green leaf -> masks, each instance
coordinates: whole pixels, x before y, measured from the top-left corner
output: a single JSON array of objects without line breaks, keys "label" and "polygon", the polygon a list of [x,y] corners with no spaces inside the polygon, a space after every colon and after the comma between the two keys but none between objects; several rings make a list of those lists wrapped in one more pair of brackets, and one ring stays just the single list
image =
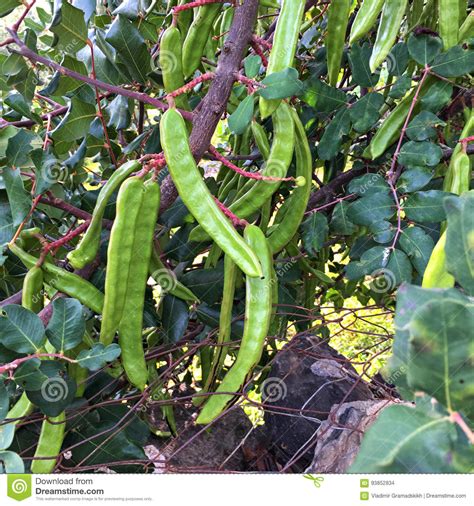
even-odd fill
[{"label": "green leaf", "polygon": [[353,82],[362,87],[370,88],[375,86],[379,80],[379,75],[371,72],[369,63],[370,57],[372,53],[372,49],[367,42],[362,45],[353,44],[348,55],[349,62],[352,72],[352,78]]},{"label": "green leaf", "polygon": [[48,190],[59,181],[66,181],[68,174],[68,168],[64,163],[60,164],[56,157],[50,152],[39,149],[34,151],[30,154],[35,167],[36,182],[35,191],[35,196],[38,196]]},{"label": "green leaf", "polygon": [[25,473],[24,463],[21,457],[16,453],[12,451],[0,451],[0,462],[2,462],[4,471],[7,474],[21,474]]},{"label": "green leaf", "polygon": [[390,188],[382,175],[378,173],[372,173],[370,174],[366,174],[354,179],[349,183],[348,188],[348,193],[355,194],[362,197],[382,193],[388,194],[390,192]]},{"label": "green leaf", "polygon": [[106,347],[101,343],[95,343],[91,349],[81,351],[76,358],[77,361],[81,367],[94,371],[98,370],[105,366],[106,364],[115,360],[120,356],[121,352],[119,345],[114,343],[109,345]]},{"label": "green leaf", "polygon": [[260,56],[256,55],[248,55],[244,60],[244,66],[245,74],[248,78],[252,79],[256,77],[260,70],[262,63]]},{"label": "green leaf", "polygon": [[462,287],[472,296],[474,295],[474,191],[471,190],[460,197],[449,197],[444,200],[444,206],[446,211],[448,223],[447,232],[447,237],[445,249],[446,255],[446,265],[447,269],[455,278]]},{"label": "green leaf", "polygon": [[116,50],[121,62],[125,65],[127,70],[133,79],[143,84],[147,82],[147,76],[151,69],[151,58],[146,45],[145,41],[140,33],[127,18],[122,15],[118,15],[107,32],[105,38]]},{"label": "green leaf", "polygon": [[357,228],[349,219],[347,215],[349,203],[342,201],[336,205],[332,214],[332,218],[330,223],[330,227],[332,232],[337,235],[351,235],[355,232]]},{"label": "green leaf", "polygon": [[33,358],[21,364],[14,372],[14,380],[17,385],[25,390],[40,390],[47,377],[40,369],[41,361],[39,358]]},{"label": "green leaf", "polygon": [[306,251],[310,256],[316,256],[317,252],[321,250],[327,238],[329,229],[327,217],[323,214],[318,212],[314,212],[302,223],[301,227],[303,244]]},{"label": "green leaf", "polygon": [[395,204],[391,196],[385,193],[378,194],[376,193],[370,193],[370,194],[361,198],[350,204],[348,211],[348,218],[354,223],[360,225],[369,226],[379,221],[391,219],[395,211]]},{"label": "green leaf", "polygon": [[249,125],[252,119],[254,110],[254,98],[251,94],[242,101],[234,112],[234,113],[229,116],[228,121],[228,125],[231,132],[238,135],[243,134]]},{"label": "green leaf", "polygon": [[410,89],[412,84],[411,76],[407,75],[403,75],[398,78],[395,83],[390,89],[388,96],[391,98],[398,99],[403,98]]},{"label": "green leaf", "polygon": [[350,117],[353,124],[353,128],[358,132],[363,133],[367,132],[380,118],[380,110],[384,103],[384,96],[378,93],[368,93],[354,104],[350,108]]},{"label": "green leaf", "polygon": [[439,55],[435,60],[431,66],[434,72],[444,77],[460,77],[472,73],[474,70],[474,50],[470,49],[464,49],[460,46],[454,46],[446,52]]},{"label": "green leaf", "polygon": [[411,281],[412,275],[412,267],[407,255],[402,251],[398,249],[394,249],[390,255],[388,264],[384,270],[383,275],[385,279],[386,289],[385,291],[389,292],[394,288],[405,282]]},{"label": "green leaf", "polygon": [[[14,234],[14,226],[9,203],[4,194],[0,193],[0,252],[6,244],[11,240]],[[2,263],[2,259],[0,254],[0,266]]]},{"label": "green leaf", "polygon": [[349,109],[345,108],[337,112],[335,116],[326,128],[318,146],[318,153],[321,160],[330,160],[335,157],[339,152],[344,136],[349,133],[351,124],[350,113]]},{"label": "green leaf", "polygon": [[357,280],[369,274],[379,270],[386,264],[388,259],[387,248],[380,246],[376,246],[369,249],[362,254],[359,261],[351,261],[346,268],[346,275],[349,280]]},{"label": "green leaf", "polygon": [[11,211],[11,215],[13,219],[13,225],[16,226],[20,225],[29,212],[32,204],[30,196],[25,191],[21,174],[20,169],[11,169],[5,166],[2,173],[3,179],[7,193]]},{"label": "green leaf", "polygon": [[45,331],[41,319],[33,312],[18,305],[8,305],[1,308],[3,313],[0,317],[0,343],[9,349],[18,353],[36,353],[40,351],[45,341]]},{"label": "green leaf", "polygon": [[423,276],[425,270],[434,247],[434,240],[419,227],[411,227],[403,230],[400,236],[399,243],[401,247],[409,257],[413,265],[419,274]]},{"label": "green leaf", "polygon": [[414,390],[421,390],[434,397],[450,410],[463,411],[470,417],[474,414],[474,392],[471,387],[474,383],[474,371],[470,358],[472,358],[472,329],[474,329],[474,305],[467,298],[465,302],[455,301],[430,301],[419,308],[409,324],[409,331],[410,335],[409,346],[410,365],[407,376],[410,387]]},{"label": "green leaf", "polygon": [[281,99],[302,94],[304,87],[303,83],[298,78],[298,71],[294,68],[287,68],[285,70],[271,74],[265,77],[262,82],[265,88],[258,88],[258,94],[266,99]]},{"label": "green leaf", "polygon": [[443,152],[439,145],[428,141],[419,142],[409,141],[402,146],[398,159],[399,163],[404,166],[409,168],[423,166],[434,167],[440,162]]},{"label": "green leaf", "polygon": [[8,139],[8,146],[5,152],[8,164],[13,167],[23,167],[29,160],[28,154],[33,150],[33,141],[37,139],[37,135],[32,132],[23,129],[18,131],[18,133]]},{"label": "green leaf", "polygon": [[20,5],[21,5],[21,1],[19,0],[2,0],[2,2],[0,6],[0,17],[3,17],[7,15]]},{"label": "green leaf", "polygon": [[[50,91],[50,95],[55,96],[64,96],[80,87],[83,83],[73,78],[58,72],[54,74],[52,79],[57,81],[54,89]],[[83,75],[88,75],[87,69],[84,63],[66,54],[61,64],[62,66]]]},{"label": "green leaf", "polygon": [[413,192],[421,189],[427,185],[431,180],[433,178],[434,172],[433,170],[423,167],[419,167],[404,171],[401,175],[397,183],[398,188],[400,192],[405,193]]},{"label": "green leaf", "polygon": [[453,90],[453,85],[449,82],[442,80],[438,80],[431,84],[425,95],[421,96],[421,108],[436,113],[442,109],[447,104],[451,101]]},{"label": "green leaf", "polygon": [[15,136],[20,131],[18,128],[9,125],[0,129],[0,160],[6,156],[6,151],[8,146],[8,142],[10,138]]},{"label": "green leaf", "polygon": [[127,98],[119,95],[111,101],[107,108],[107,111],[109,115],[109,120],[107,124],[108,127],[113,127],[117,130],[123,130],[127,129],[130,124],[131,120],[130,104]]},{"label": "green leaf", "polygon": [[[13,423],[8,423],[6,424],[0,425],[0,459],[5,452],[1,451],[2,450],[8,448],[12,443],[14,438],[16,425]],[[6,399],[8,403],[8,395],[6,395]]]},{"label": "green leaf", "polygon": [[406,200],[403,205],[403,209],[408,219],[416,222],[425,223],[437,223],[446,220],[446,213],[443,207],[443,199],[451,194],[438,190],[430,190],[428,191],[422,191],[411,194]]},{"label": "green leaf", "polygon": [[390,75],[395,76],[402,76],[408,66],[409,56],[407,44],[403,42],[399,42],[393,46],[391,50],[387,59],[388,65],[388,71]]},{"label": "green leaf", "polygon": [[453,472],[452,451],[457,441],[458,437],[454,424],[450,422],[448,414],[442,415],[434,411],[430,412],[423,409],[400,405],[393,405],[383,410],[375,422],[366,432],[355,461],[349,469],[349,473],[409,473],[407,474]]},{"label": "green leaf", "polygon": [[37,114],[33,113],[31,103],[27,103],[24,97],[19,93],[15,91],[7,95],[4,100],[4,103],[14,110],[20,114],[25,117],[33,120],[37,122],[41,122],[41,118]]},{"label": "green leaf", "polygon": [[75,381],[69,377],[65,377],[61,374],[63,371],[58,369],[57,362],[51,361],[43,361],[42,370],[46,373],[47,377],[39,390],[26,390],[27,398],[40,409],[42,413],[49,417],[56,417],[68,407],[74,400],[77,388]]},{"label": "green leaf", "polygon": [[318,78],[319,79],[310,79],[304,83],[305,85],[305,91],[302,100],[312,107],[318,112],[329,113],[334,111],[346,104],[348,99],[346,93],[334,87],[329,86]]},{"label": "green leaf", "polygon": [[185,332],[189,322],[189,307],[187,303],[167,293],[163,301],[163,312],[162,323],[164,332],[168,343],[176,343],[181,339]]},{"label": "green leaf", "polygon": [[446,301],[451,300],[463,300],[462,296],[458,290],[452,289],[445,289],[429,290],[413,285],[403,285],[398,289],[397,296],[397,302],[395,318],[395,328],[396,332],[392,350],[392,355],[389,360],[386,376],[390,383],[395,383],[404,398],[409,399],[413,396],[407,382],[407,372],[410,366],[409,347],[409,323],[423,305],[434,300]]},{"label": "green leaf", "polygon": [[66,351],[74,348],[81,343],[85,332],[85,321],[83,315],[83,309],[81,304],[78,300],[69,298],[58,298],[53,301],[53,313],[46,329],[46,334],[50,342],[59,353],[63,353]]},{"label": "green leaf", "polygon": [[[4,383],[0,381],[0,421],[3,421],[7,415],[9,408],[9,397]],[[4,448],[5,447],[0,444],[0,448]]]},{"label": "green leaf", "polygon": [[409,139],[413,141],[423,141],[431,139],[431,140],[436,139],[437,135],[436,127],[443,126],[447,124],[434,114],[428,111],[422,111],[410,122],[407,128],[406,133]]},{"label": "green leaf", "polygon": [[442,41],[438,36],[431,34],[422,34],[418,35],[410,34],[407,45],[409,54],[416,62],[423,66],[431,63],[439,54],[442,48]]},{"label": "green leaf", "polygon": [[77,98],[72,98],[67,113],[57,127],[52,131],[51,136],[55,141],[70,142],[83,138],[88,133],[91,123],[96,116],[96,107]]},{"label": "green leaf", "polygon": [[55,5],[52,22],[49,28],[55,35],[58,49],[74,56],[80,49],[86,45],[88,37],[86,24],[83,11],[75,7],[66,1],[62,0],[58,0]]}]

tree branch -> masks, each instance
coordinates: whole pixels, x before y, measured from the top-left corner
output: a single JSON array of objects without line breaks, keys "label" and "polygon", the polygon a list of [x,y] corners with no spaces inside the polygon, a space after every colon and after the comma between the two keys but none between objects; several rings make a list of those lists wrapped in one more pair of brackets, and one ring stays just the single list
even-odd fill
[{"label": "tree branch", "polygon": [[[195,159],[199,161],[207,150],[218,123],[226,108],[236,76],[240,68],[244,53],[250,44],[253,30],[257,18],[258,0],[244,0],[236,6],[233,22],[219,58],[215,76],[211,83],[208,93],[198,106],[194,112],[193,127],[190,139],[190,146]],[[168,209],[177,197],[177,190],[168,175],[162,186],[162,196],[161,211]]]}]

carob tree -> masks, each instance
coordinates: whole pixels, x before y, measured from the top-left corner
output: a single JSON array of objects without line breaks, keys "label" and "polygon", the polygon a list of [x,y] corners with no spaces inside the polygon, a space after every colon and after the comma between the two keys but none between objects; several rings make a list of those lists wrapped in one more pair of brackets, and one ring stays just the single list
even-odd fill
[{"label": "carob tree", "polygon": [[[94,0],[7,0],[2,3],[0,157],[0,298],[0,461],[5,472],[75,472],[109,467],[121,472],[148,472],[153,465],[143,449],[154,427],[147,414],[158,407],[172,437],[182,432],[174,412],[186,404],[201,433],[241,404],[253,415],[272,404],[270,368],[283,345],[304,332],[337,343],[337,324],[349,342],[338,348],[349,351],[355,331],[365,334],[365,349],[350,352],[363,382],[380,370],[397,394],[366,434],[351,472],[467,472],[472,455],[473,383],[472,369],[474,192],[470,191],[474,130],[472,75],[474,68],[474,19],[471,0],[358,0],[261,0],[218,1]],[[371,309],[383,315],[384,322],[360,331]]]}]

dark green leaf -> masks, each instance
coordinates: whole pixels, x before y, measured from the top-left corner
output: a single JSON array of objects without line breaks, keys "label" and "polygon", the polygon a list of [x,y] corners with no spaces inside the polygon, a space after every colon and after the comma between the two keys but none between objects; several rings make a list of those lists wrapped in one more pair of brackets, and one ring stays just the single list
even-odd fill
[{"label": "dark green leaf", "polygon": [[421,98],[421,105],[422,109],[432,111],[430,112],[436,113],[442,109],[446,104],[450,102],[452,96],[453,88],[452,83],[441,80],[438,80],[431,84],[429,88],[426,92]]},{"label": "dark green leaf", "polygon": [[34,358],[22,363],[14,372],[14,380],[17,385],[25,390],[40,390],[43,383],[48,377],[40,370],[41,362],[40,358]]},{"label": "dark green leaf", "polygon": [[82,341],[85,331],[85,321],[83,315],[83,309],[81,304],[78,300],[69,298],[59,298],[53,301],[53,313],[46,329],[46,334],[50,342],[58,352],[63,353],[68,350],[75,348]]},{"label": "dark green leaf", "polygon": [[437,223],[446,219],[446,214],[443,205],[443,199],[451,194],[438,190],[430,190],[428,191],[421,191],[410,195],[402,206],[407,217],[407,218],[416,222],[425,223]]},{"label": "dark green leaf", "polygon": [[350,65],[352,72],[352,80],[359,86],[368,88],[376,85],[379,79],[379,75],[371,72],[369,63],[370,57],[372,53],[372,49],[368,43],[365,43],[361,46],[356,43],[352,46],[348,55]]},{"label": "dark green leaf", "polygon": [[252,119],[254,110],[254,98],[251,94],[242,101],[232,115],[229,116],[228,121],[229,128],[231,132],[238,135],[242,134],[246,130],[250,123]]},{"label": "dark green leaf", "polygon": [[356,224],[361,225],[370,226],[378,221],[390,219],[395,211],[395,204],[391,196],[385,193],[378,194],[376,193],[372,193],[361,198],[350,204],[348,211],[348,216],[350,220]]},{"label": "dark green leaf", "polygon": [[162,318],[163,330],[166,336],[167,342],[172,343],[176,343],[181,339],[185,332],[189,322],[189,307],[187,303],[167,293],[163,301],[163,314]]},{"label": "dark green leaf", "polygon": [[388,96],[391,98],[398,99],[403,98],[412,86],[412,82],[411,77],[407,75],[403,75],[397,79],[394,85],[390,89]]},{"label": "dark green leaf", "polygon": [[303,244],[305,249],[310,256],[316,256],[317,252],[321,250],[327,238],[329,227],[327,217],[323,214],[318,212],[314,212],[302,223],[301,227]]},{"label": "dark green leaf", "polygon": [[339,152],[344,136],[348,134],[350,130],[351,121],[350,116],[350,109],[345,108],[337,112],[335,116],[326,128],[318,146],[318,153],[321,160],[330,160],[336,156]]},{"label": "dark green leaf", "polygon": [[111,25],[106,35],[105,39],[116,49],[121,61],[126,67],[132,78],[141,83],[146,83],[148,74],[151,70],[151,59],[145,41],[140,33],[126,17],[119,15]]},{"label": "dark green leaf", "polygon": [[453,472],[452,455],[453,448],[458,438],[455,427],[449,419],[449,415],[441,415],[433,410],[430,414],[424,409],[401,405],[395,405],[385,408],[375,422],[366,432],[359,452],[348,472],[355,473],[428,473]]},{"label": "dark green leaf", "polygon": [[29,213],[31,206],[31,198],[25,191],[21,174],[20,169],[11,169],[4,166],[2,174],[6,189],[10,206],[14,226],[18,226]]},{"label": "dark green leaf", "polygon": [[32,111],[32,107],[31,103],[27,103],[24,97],[20,93],[16,92],[12,92],[5,97],[4,103],[17,112],[23,116],[31,119],[37,122],[41,121],[40,117]]},{"label": "dark green leaf", "polygon": [[84,102],[77,98],[72,98],[70,104],[69,108],[67,113],[51,135],[52,138],[56,141],[71,142],[83,138],[88,132],[92,121],[96,116],[96,110],[95,106]]},{"label": "dark green leaf", "polygon": [[20,5],[21,5],[21,1],[19,0],[2,0],[2,2],[0,8],[0,17],[3,17],[7,15],[13,10]]},{"label": "dark green leaf", "polygon": [[84,350],[79,353],[76,358],[79,365],[92,371],[98,370],[105,366],[107,363],[112,362],[120,356],[121,352],[120,346],[114,343],[107,346],[105,346],[101,343],[95,343],[91,349]]},{"label": "dark green leaf", "polygon": [[403,193],[407,193],[416,191],[421,189],[429,183],[433,177],[434,172],[430,169],[424,167],[420,167],[404,171],[401,175],[398,181],[398,189]]},{"label": "dark green leaf", "polygon": [[332,219],[330,225],[331,230],[334,234],[341,235],[352,235],[356,231],[357,227],[348,219],[347,215],[349,203],[342,201],[336,205],[332,214]]},{"label": "dark green leaf", "polygon": [[410,122],[407,128],[406,133],[409,139],[413,141],[424,141],[430,139],[436,139],[437,135],[436,127],[445,126],[446,123],[429,111],[422,111]]},{"label": "dark green leaf", "polygon": [[260,56],[256,55],[249,55],[244,59],[244,63],[245,75],[251,79],[255,78],[258,74],[261,67],[262,63]]},{"label": "dark green leaf", "polygon": [[439,145],[428,141],[419,142],[409,141],[402,146],[398,159],[400,164],[410,168],[423,166],[432,167],[436,166],[441,159],[443,153]]},{"label": "dark green leaf", "polygon": [[387,60],[388,64],[388,71],[390,75],[397,76],[402,76],[406,69],[408,64],[409,59],[409,55],[407,45],[403,42],[399,42],[393,46],[390,52]]},{"label": "dark green leaf", "polygon": [[129,102],[127,98],[119,95],[111,101],[107,108],[107,111],[109,115],[109,120],[107,124],[108,127],[114,127],[117,131],[126,129],[130,125],[131,119],[131,115],[130,106]]},{"label": "dark green leaf", "polygon": [[460,46],[454,46],[444,53],[443,53],[437,57],[431,66],[434,72],[444,77],[458,77],[472,73],[474,70],[474,50],[470,49],[464,49]]},{"label": "dark green leaf", "polygon": [[410,387],[414,390],[421,390],[436,398],[442,404],[455,411],[464,411],[470,418],[474,413],[474,393],[466,386],[474,384],[474,370],[470,361],[472,346],[472,330],[474,326],[474,307],[467,298],[464,303],[459,301],[431,301],[419,308],[409,323],[409,331],[410,335],[409,346],[410,365],[407,377]]},{"label": "dark green leaf", "polygon": [[53,369],[49,370],[43,369],[48,375],[39,390],[30,390],[26,391],[28,399],[33,403],[48,417],[56,417],[63,411],[73,402],[77,388],[75,381],[70,378],[59,375],[58,370]]},{"label": "dark green leaf", "polygon": [[411,34],[408,40],[408,50],[411,57],[418,63],[423,66],[432,62],[439,54],[442,48],[442,41],[438,36],[430,34],[423,34],[417,35]]},{"label": "dark green leaf", "polygon": [[54,16],[49,29],[54,33],[58,41],[57,45],[58,49],[72,55],[76,54],[80,49],[86,45],[88,37],[86,24],[84,17],[84,12],[64,0],[58,0],[55,4]]},{"label": "dark green leaf", "polygon": [[343,91],[328,85],[319,79],[311,79],[305,82],[305,93],[301,99],[314,108],[318,112],[329,113],[334,111],[347,103],[347,96]]},{"label": "dark green leaf", "polygon": [[423,276],[427,264],[434,247],[434,240],[419,227],[411,227],[402,231],[399,241],[401,247],[408,256],[418,273]]},{"label": "dark green leaf", "polygon": [[384,96],[378,93],[368,93],[354,104],[350,108],[350,117],[353,124],[353,128],[358,132],[363,133],[367,132],[380,118],[380,110],[384,103]]},{"label": "dark green leaf", "polygon": [[6,155],[8,164],[13,167],[23,167],[28,161],[28,156],[33,148],[32,143],[38,138],[37,135],[32,132],[25,130],[20,130],[17,134],[8,139],[8,146],[5,153]]},{"label": "dark green leaf", "polygon": [[285,70],[268,75],[262,82],[265,88],[258,88],[258,94],[266,99],[281,99],[302,94],[304,87],[302,82],[298,78],[298,73],[296,69],[292,68],[287,68]]},{"label": "dark green leaf", "polygon": [[456,197],[449,197],[444,200],[444,206],[446,211],[448,223],[446,246],[445,246],[447,269],[470,295],[474,295],[474,199],[474,190],[463,194],[460,198]]},{"label": "dark green leaf", "polygon": [[2,308],[3,315],[0,316],[0,342],[7,348],[18,353],[36,353],[40,351],[45,341],[45,331],[41,320],[36,314],[29,310],[17,305],[7,305]]},{"label": "dark green leaf", "polygon": [[355,194],[359,196],[367,196],[382,193],[386,194],[390,192],[390,188],[383,176],[377,173],[371,173],[356,178],[351,181],[348,186],[348,192]]}]

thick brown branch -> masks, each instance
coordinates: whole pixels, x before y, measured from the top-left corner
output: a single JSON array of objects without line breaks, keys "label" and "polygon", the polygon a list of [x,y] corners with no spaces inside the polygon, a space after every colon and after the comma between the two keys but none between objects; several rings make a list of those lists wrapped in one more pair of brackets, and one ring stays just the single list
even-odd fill
[{"label": "thick brown branch", "polygon": [[[240,68],[244,53],[250,44],[253,30],[256,21],[258,8],[258,0],[244,0],[235,7],[234,19],[220,56],[214,78],[211,83],[208,93],[194,112],[193,127],[190,139],[191,149],[196,160],[200,160],[208,148],[212,137],[219,121],[225,111],[236,76]],[[173,203],[177,196],[177,191],[168,177],[162,185],[162,199],[161,210],[167,209]]]}]

